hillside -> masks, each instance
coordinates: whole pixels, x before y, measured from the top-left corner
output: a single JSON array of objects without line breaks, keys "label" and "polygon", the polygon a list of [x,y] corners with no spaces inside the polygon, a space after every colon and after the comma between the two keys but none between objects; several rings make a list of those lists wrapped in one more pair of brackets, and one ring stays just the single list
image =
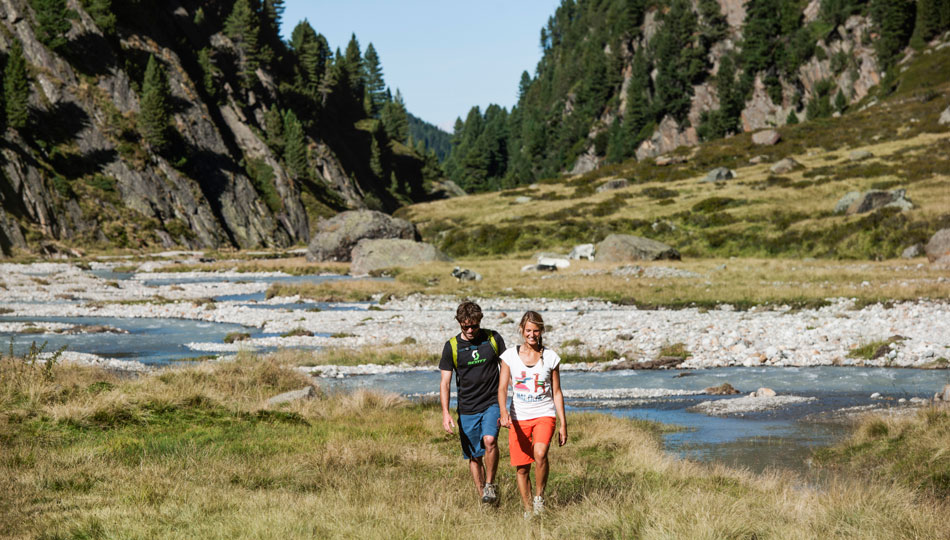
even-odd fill
[{"label": "hillside", "polygon": [[409,148],[408,115],[397,90],[394,97],[384,82],[379,57],[371,43],[363,49],[354,35],[344,52],[331,50],[325,39],[304,20],[285,43],[278,34],[283,0],[231,0],[152,2],[141,0],[0,0],[0,59],[4,106],[0,110],[0,250],[5,255],[24,250],[61,251],[68,247],[117,248],[248,248],[305,244],[317,219],[344,209],[366,207],[389,211],[409,202],[425,200],[427,182],[440,176],[436,155]]},{"label": "hillside", "polygon": [[[950,104],[950,83],[942,74],[950,73],[950,41],[937,41],[903,65],[893,81],[894,89],[888,98],[845,111],[842,115],[779,128],[781,139],[776,145],[756,145],[750,132],[678,149],[662,158],[629,159],[585,174],[550,178],[519,188],[409,206],[396,213],[417,223],[424,238],[454,256],[526,256],[545,250],[568,251],[575,244],[597,242],[612,233],[634,234],[663,241],[687,256],[807,257],[877,259],[898,257],[905,248],[926,240],[938,229],[950,226],[950,126],[940,124],[939,118]],[[884,208],[851,215],[835,212],[836,204],[849,192],[904,189],[913,209]],[[705,182],[708,173],[719,166],[733,170],[735,178]],[[772,167],[785,158],[792,158],[799,164],[786,172],[772,172]],[[599,190],[615,179],[627,182],[616,189]]]},{"label": "hillside", "polygon": [[819,119],[861,107],[892,92],[904,62],[950,28],[950,4],[936,0],[696,0],[563,0],[539,35],[543,55],[533,74],[525,71],[518,86],[519,102],[510,111],[494,104],[481,111],[477,106],[456,123],[453,152],[444,166],[449,177],[469,192],[513,187],[568,172],[576,175],[633,157],[642,160],[724,136]]}]

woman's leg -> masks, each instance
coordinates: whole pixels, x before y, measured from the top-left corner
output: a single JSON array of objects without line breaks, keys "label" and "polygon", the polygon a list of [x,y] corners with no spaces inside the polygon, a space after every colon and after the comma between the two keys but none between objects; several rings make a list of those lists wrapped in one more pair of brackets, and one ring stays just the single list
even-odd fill
[{"label": "woman's leg", "polygon": [[530,488],[530,464],[522,465],[516,467],[517,477],[517,483],[524,507],[526,511],[532,511],[532,500]]},{"label": "woman's leg", "polygon": [[541,443],[535,443],[533,448],[534,450],[534,459],[537,466],[535,473],[535,496],[543,496],[548,476],[549,464],[547,454],[548,454],[549,444]]}]

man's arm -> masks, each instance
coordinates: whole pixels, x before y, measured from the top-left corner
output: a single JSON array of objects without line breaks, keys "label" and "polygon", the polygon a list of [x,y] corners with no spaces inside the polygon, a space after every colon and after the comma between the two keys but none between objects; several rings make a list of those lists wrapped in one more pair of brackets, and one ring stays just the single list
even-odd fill
[{"label": "man's arm", "polygon": [[443,421],[442,426],[447,433],[453,433],[454,422],[449,411],[449,407],[451,383],[452,371],[441,370],[440,391],[440,399]]}]

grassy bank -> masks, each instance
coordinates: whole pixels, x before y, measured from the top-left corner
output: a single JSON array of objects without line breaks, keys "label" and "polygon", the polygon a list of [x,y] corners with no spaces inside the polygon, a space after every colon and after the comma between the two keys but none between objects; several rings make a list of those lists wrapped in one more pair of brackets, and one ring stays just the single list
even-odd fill
[{"label": "grassy bank", "polygon": [[815,462],[825,467],[872,476],[883,481],[895,481],[923,493],[950,501],[950,408],[939,409],[931,408],[921,410],[915,417],[900,417],[870,416],[860,422],[850,439],[837,446],[819,451],[815,457]]},{"label": "grassy bank", "polygon": [[[320,301],[385,299],[390,296],[403,297],[412,293],[461,297],[493,297],[574,299],[592,298],[645,307],[712,307],[726,303],[742,308],[761,305],[821,306],[834,297],[855,298],[859,304],[927,298],[947,298],[948,283],[941,281],[946,272],[929,266],[925,260],[868,262],[756,259],[710,259],[638,263],[639,270],[616,271],[620,265],[575,260],[568,269],[549,274],[523,273],[519,268],[533,261],[529,259],[484,259],[480,258],[451,263],[428,263],[422,266],[394,270],[394,280],[349,280],[324,282],[319,284],[273,284],[268,292],[269,297],[297,295]],[[482,282],[459,281],[450,276],[453,266],[460,264],[483,275]],[[692,273],[687,277],[668,275],[671,271]]]},{"label": "grassy bank", "polygon": [[321,537],[416,538],[453,537],[474,529],[489,537],[518,538],[945,538],[946,505],[906,488],[862,480],[842,480],[821,491],[804,488],[794,478],[780,475],[761,476],[671,459],[661,452],[654,425],[595,414],[570,414],[570,444],[553,450],[548,516],[523,523],[511,467],[501,464],[501,506],[496,509],[481,508],[475,499],[455,437],[442,434],[438,406],[370,392],[343,394],[319,392],[316,399],[273,409],[265,404],[266,397],[311,383],[276,360],[248,356],[233,362],[190,367],[130,380],[87,368],[33,365],[7,357],[0,360],[0,521],[2,534],[12,538],[308,538]]}]

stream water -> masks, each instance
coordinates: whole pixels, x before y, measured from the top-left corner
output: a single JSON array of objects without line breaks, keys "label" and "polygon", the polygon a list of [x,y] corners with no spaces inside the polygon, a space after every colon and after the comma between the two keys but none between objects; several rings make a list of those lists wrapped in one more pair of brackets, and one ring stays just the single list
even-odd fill
[{"label": "stream water", "polygon": [[[597,372],[565,371],[561,374],[569,411],[590,411],[673,424],[683,429],[664,435],[665,448],[676,455],[701,460],[713,460],[758,470],[774,467],[806,470],[808,456],[816,447],[830,444],[847,433],[848,425],[835,418],[842,409],[887,403],[898,407],[898,398],[927,398],[950,380],[950,372],[891,368],[831,367],[795,368],[752,368],[735,367],[704,370],[652,370]],[[187,349],[186,342],[221,342],[229,332],[245,332],[256,338],[275,335],[239,325],[164,318],[72,317],[31,318],[0,316],[0,323],[98,325],[120,329],[128,333],[77,334],[49,333],[30,335],[0,330],[0,339],[14,339],[14,349],[21,353],[34,341],[47,343],[47,351],[65,346],[68,350],[159,365],[199,357],[206,353]],[[691,409],[701,402],[736,397],[696,395],[697,391],[727,382],[744,393],[766,386],[779,394],[816,398],[808,402],[790,405],[771,411],[736,414],[727,417],[711,416]],[[439,373],[435,370],[323,379],[323,386],[340,389],[373,388],[415,397],[429,395],[438,389]],[[216,297],[216,301],[234,301],[258,309],[279,309],[368,310],[369,304],[311,302],[288,304],[261,304],[265,293]],[[248,278],[243,281],[267,282],[286,281],[321,281],[346,278],[339,276],[304,276],[300,277]],[[163,278],[154,284],[194,283],[206,278]],[[631,397],[651,394],[650,390],[662,390],[662,397]],[[875,391],[887,397],[887,402],[869,398]],[[131,279],[131,275],[110,274],[107,279]],[[603,397],[611,394],[629,397]],[[209,280],[222,281],[210,275]]]}]

